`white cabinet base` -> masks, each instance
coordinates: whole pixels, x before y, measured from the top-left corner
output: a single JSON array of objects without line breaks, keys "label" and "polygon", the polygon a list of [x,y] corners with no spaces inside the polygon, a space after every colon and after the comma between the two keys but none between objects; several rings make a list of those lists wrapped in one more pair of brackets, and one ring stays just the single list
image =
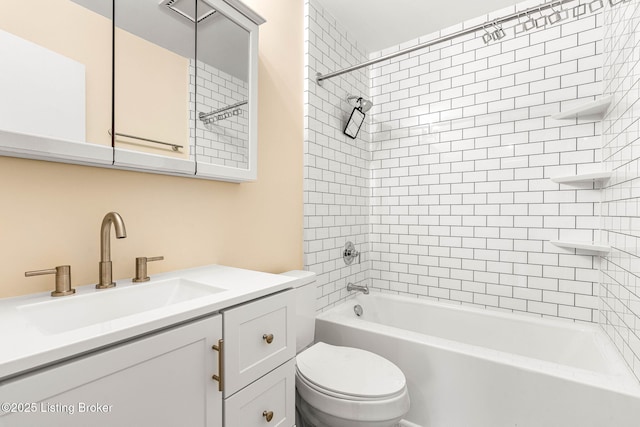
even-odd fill
[{"label": "white cabinet base", "polygon": [[211,379],[217,372],[217,353],[210,348],[222,334],[222,321],[219,315],[111,348],[96,354],[29,374],[0,385],[0,402],[30,403],[32,412],[0,413],[0,426],[94,427],[135,426],[173,427],[182,426],[222,427],[222,393],[218,391],[218,383]]}]

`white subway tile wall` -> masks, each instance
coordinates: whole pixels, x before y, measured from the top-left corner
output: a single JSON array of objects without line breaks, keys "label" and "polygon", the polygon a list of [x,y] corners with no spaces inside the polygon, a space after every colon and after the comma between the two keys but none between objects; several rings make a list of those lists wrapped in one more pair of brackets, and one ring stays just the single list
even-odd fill
[{"label": "white subway tile wall", "polygon": [[[369,217],[369,166],[370,160],[368,123],[364,123],[356,140],[345,136],[342,131],[353,108],[345,101],[348,95],[369,97],[369,75],[366,69],[326,81],[321,88],[315,83],[316,72],[324,73],[367,60],[367,54],[331,16],[325,13],[315,0],[305,0],[305,82],[304,101],[305,105],[304,178],[304,268],[317,273],[318,294],[317,309],[322,310],[347,297],[346,286],[348,282],[361,285],[368,283]],[[347,266],[342,259],[342,251],[346,241],[351,241],[361,253],[360,261]]]},{"label": "white subway tile wall", "polygon": [[601,324],[625,358],[639,380],[640,378],[640,226],[639,210],[640,192],[640,119],[640,39],[637,35],[640,28],[640,3],[633,1],[607,9],[604,15],[604,64],[603,75],[604,93],[613,96],[612,106],[603,122],[603,145],[602,154],[604,166],[614,174],[605,187],[602,206],[604,234],[613,250],[602,260]]},{"label": "white subway tile wall", "polygon": [[[191,135],[191,159],[194,160],[194,152],[200,162],[240,168],[248,168],[248,138],[249,120],[247,103],[233,110],[228,110],[230,116],[214,122],[208,130],[203,121],[197,118],[199,113],[208,113],[244,101],[248,100],[248,83],[203,62],[198,60],[197,78],[198,82],[197,94],[194,94],[194,85],[190,84],[190,119],[196,123],[197,145],[194,150],[193,135]],[[189,71],[192,79],[194,75],[194,60],[190,59]],[[197,108],[193,108],[195,96]]]},{"label": "white subway tile wall", "polygon": [[[600,191],[591,184],[574,186],[555,184],[548,178],[600,169],[600,122],[550,119],[550,115],[602,94],[602,15],[592,14],[519,35],[505,25],[506,39],[485,45],[479,32],[373,65],[370,70],[373,107],[371,121],[372,180],[370,253],[372,286],[379,290],[503,310],[592,322],[597,321],[598,258],[588,253],[555,247],[548,240],[597,240],[600,227],[599,212]],[[478,18],[371,55],[372,59],[479,23]],[[497,17],[541,3],[528,2],[490,14]]]}]

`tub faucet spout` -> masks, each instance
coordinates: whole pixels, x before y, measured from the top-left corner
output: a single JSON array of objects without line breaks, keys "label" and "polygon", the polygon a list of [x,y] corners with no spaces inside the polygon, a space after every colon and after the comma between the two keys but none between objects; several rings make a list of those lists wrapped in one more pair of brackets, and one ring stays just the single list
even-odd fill
[{"label": "tub faucet spout", "polygon": [[358,285],[354,285],[353,283],[349,282],[347,285],[347,291],[351,292],[352,291],[359,291],[364,293],[365,294],[369,294],[369,289],[367,285],[362,286]]},{"label": "tub faucet spout", "polygon": [[112,279],[112,264],[110,254],[110,235],[111,225],[113,224],[115,231],[116,238],[120,239],[127,237],[125,226],[122,218],[117,212],[109,212],[104,217],[101,225],[100,242],[99,282],[96,286],[96,288],[101,289],[110,288],[116,286]]}]

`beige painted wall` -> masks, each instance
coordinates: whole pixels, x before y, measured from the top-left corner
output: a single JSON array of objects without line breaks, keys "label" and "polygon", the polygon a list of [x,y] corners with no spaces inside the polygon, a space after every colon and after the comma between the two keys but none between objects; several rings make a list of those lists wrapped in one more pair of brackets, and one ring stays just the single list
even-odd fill
[{"label": "beige painted wall", "polygon": [[258,181],[254,183],[236,184],[0,157],[0,297],[52,290],[53,276],[23,278],[24,271],[71,264],[73,285],[96,283],[99,254],[99,227],[104,214],[112,210],[122,213],[129,236],[123,240],[111,239],[115,279],[133,277],[135,256],[164,255],[167,260],[149,264],[149,274],[212,263],[276,272],[302,267],[302,230],[303,53],[302,0],[246,0],[247,4],[268,20],[260,27],[259,154]]}]

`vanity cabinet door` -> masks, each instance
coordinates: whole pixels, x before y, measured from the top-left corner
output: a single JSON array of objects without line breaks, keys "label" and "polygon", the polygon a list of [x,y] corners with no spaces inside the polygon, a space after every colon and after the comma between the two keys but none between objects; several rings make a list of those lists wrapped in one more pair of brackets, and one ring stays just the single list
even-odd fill
[{"label": "vanity cabinet door", "polygon": [[273,370],[295,356],[296,344],[295,315],[295,292],[290,290],[224,311],[225,364],[224,371],[225,379],[224,396],[228,397],[247,385]]},{"label": "vanity cabinet door", "polygon": [[15,413],[0,412],[0,426],[96,427],[127,426],[191,426],[222,427],[222,393],[218,391],[218,383],[211,378],[218,370],[217,352],[211,349],[222,334],[221,315],[212,317],[152,335],[34,373],[0,384],[0,402],[12,402],[17,404]]}]

